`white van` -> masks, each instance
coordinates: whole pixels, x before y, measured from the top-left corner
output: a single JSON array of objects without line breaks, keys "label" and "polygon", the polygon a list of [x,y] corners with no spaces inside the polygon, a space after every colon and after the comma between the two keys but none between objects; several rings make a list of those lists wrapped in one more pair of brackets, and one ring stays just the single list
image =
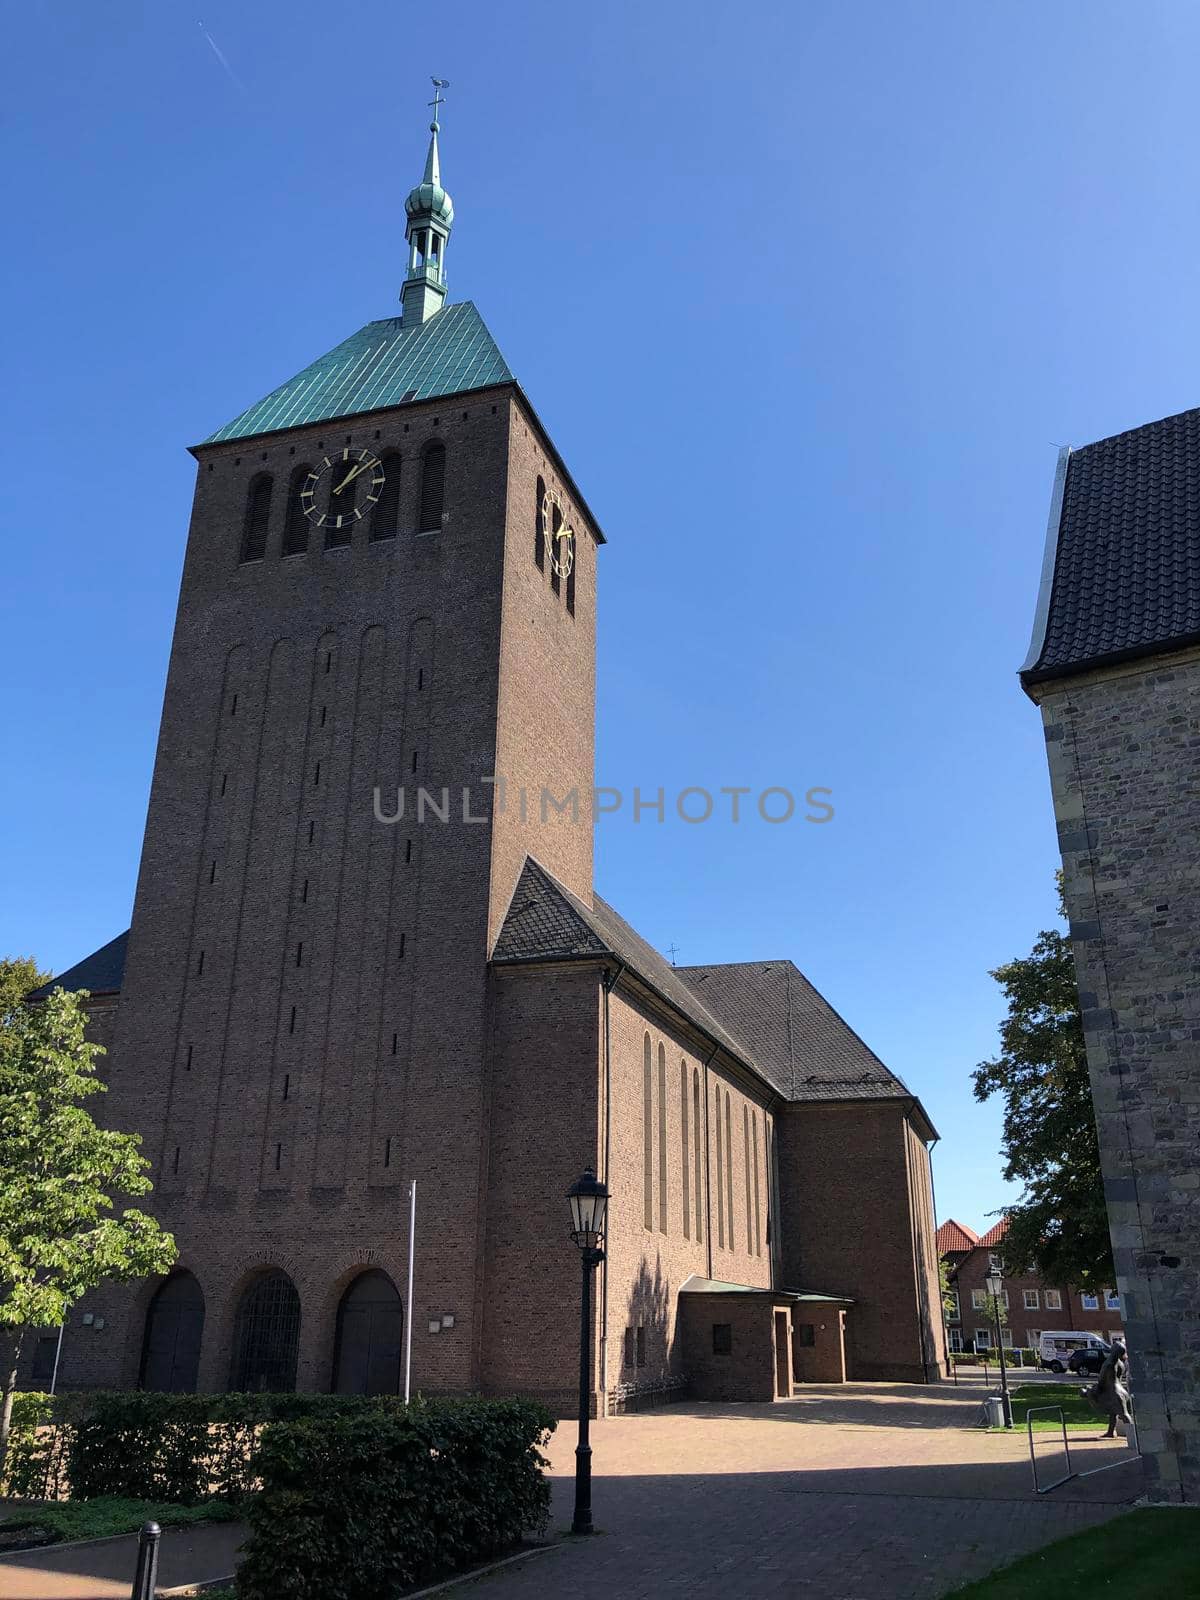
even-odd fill
[{"label": "white van", "polygon": [[1075,1350],[1094,1348],[1103,1350],[1107,1348],[1106,1342],[1097,1334],[1084,1331],[1043,1331],[1040,1338],[1039,1351],[1039,1365],[1058,1374],[1066,1370],[1070,1356]]}]

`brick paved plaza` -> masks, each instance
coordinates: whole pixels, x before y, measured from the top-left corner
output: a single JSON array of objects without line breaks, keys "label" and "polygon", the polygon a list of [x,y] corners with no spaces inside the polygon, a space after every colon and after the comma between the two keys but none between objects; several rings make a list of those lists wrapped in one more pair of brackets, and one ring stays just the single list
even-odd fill
[{"label": "brick paved plaza", "polygon": [[[1141,1493],[1140,1466],[1131,1455],[1123,1467],[1037,1497],[1032,1491],[1026,1436],[990,1436],[972,1427],[985,1389],[978,1381],[961,1387],[890,1385],[807,1386],[795,1399],[770,1405],[687,1405],[603,1421],[593,1427],[595,1540],[570,1541],[479,1580],[464,1591],[475,1600],[570,1596],[577,1600],[630,1600],[666,1594],[759,1600],[812,1595],[828,1600],[931,1600],[1035,1547],[1111,1517]],[[556,1533],[570,1525],[575,1424],[564,1422],[552,1443]],[[1071,1443],[1076,1466],[1128,1458],[1124,1442],[1100,1443],[1097,1428]],[[1053,1479],[1054,1440],[1042,1434],[1036,1446]]]}]

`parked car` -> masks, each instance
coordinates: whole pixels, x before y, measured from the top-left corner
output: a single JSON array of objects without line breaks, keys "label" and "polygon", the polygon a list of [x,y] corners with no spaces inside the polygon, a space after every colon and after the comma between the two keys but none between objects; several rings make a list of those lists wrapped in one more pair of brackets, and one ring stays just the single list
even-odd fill
[{"label": "parked car", "polygon": [[1058,1373],[1066,1371],[1075,1352],[1097,1349],[1102,1352],[1096,1371],[1109,1347],[1097,1334],[1072,1330],[1068,1331],[1044,1331],[1041,1336],[1038,1353],[1040,1367]]},{"label": "parked car", "polygon": [[1069,1371],[1079,1374],[1093,1375],[1098,1374],[1103,1363],[1112,1348],[1106,1344],[1090,1346],[1074,1350],[1068,1358]]}]

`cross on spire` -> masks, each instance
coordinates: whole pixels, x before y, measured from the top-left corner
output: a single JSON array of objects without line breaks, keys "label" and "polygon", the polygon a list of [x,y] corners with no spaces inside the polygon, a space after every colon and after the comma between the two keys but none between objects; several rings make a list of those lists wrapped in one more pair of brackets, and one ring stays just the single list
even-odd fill
[{"label": "cross on spire", "polygon": [[428,103],[434,112],[434,119],[431,125],[431,131],[435,132],[439,130],[438,113],[439,107],[446,102],[441,94],[441,90],[450,86],[450,81],[433,76],[431,80],[435,88],[434,99]]}]

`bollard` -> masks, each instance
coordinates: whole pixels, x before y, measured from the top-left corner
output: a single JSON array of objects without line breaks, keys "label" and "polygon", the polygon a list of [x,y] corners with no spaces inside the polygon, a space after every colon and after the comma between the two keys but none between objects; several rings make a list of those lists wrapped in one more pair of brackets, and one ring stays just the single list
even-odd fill
[{"label": "bollard", "polygon": [[158,1524],[152,1521],[144,1524],[139,1532],[136,1570],[130,1600],[155,1600],[159,1545],[161,1530]]}]

